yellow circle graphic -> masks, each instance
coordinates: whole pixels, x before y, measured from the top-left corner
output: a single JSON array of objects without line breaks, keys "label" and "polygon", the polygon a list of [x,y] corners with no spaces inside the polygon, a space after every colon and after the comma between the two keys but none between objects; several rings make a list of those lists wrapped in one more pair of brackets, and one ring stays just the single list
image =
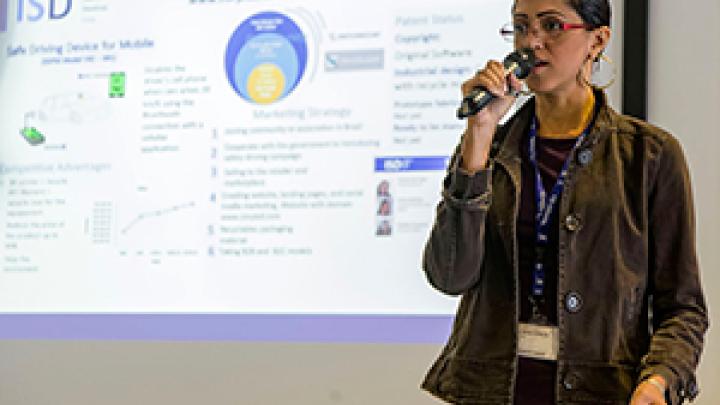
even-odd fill
[{"label": "yellow circle graphic", "polygon": [[260,104],[268,104],[278,100],[283,93],[285,88],[285,77],[282,71],[277,65],[270,63],[266,63],[257,66],[253,69],[248,78],[247,85],[247,92],[253,101]]}]

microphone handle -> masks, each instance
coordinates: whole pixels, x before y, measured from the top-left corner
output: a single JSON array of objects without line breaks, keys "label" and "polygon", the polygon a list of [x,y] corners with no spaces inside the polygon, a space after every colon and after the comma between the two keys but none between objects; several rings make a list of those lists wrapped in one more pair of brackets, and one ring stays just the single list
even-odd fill
[{"label": "microphone handle", "polygon": [[457,116],[460,120],[466,118],[475,114],[486,106],[491,101],[497,97],[482,86],[472,90],[468,96],[463,99],[461,106],[457,111]]},{"label": "microphone handle", "polygon": [[[471,91],[469,95],[465,97],[457,111],[457,115],[458,119],[464,119],[475,114],[482,109],[491,101],[497,97],[483,87],[477,87]],[[512,62],[511,66],[506,66],[505,73],[507,77],[511,74],[515,74],[515,70],[520,68],[516,62]]]}]

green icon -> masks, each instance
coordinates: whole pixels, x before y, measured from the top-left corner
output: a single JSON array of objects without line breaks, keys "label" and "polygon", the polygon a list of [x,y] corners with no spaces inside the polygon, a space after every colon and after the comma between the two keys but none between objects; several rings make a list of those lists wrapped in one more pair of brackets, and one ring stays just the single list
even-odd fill
[{"label": "green icon", "polygon": [[29,144],[35,146],[41,144],[45,142],[45,138],[43,134],[34,127],[24,127],[20,132],[21,134],[26,140]]},{"label": "green icon", "polygon": [[109,80],[109,97],[114,98],[120,98],[125,96],[126,84],[126,77],[125,72],[111,72]]}]

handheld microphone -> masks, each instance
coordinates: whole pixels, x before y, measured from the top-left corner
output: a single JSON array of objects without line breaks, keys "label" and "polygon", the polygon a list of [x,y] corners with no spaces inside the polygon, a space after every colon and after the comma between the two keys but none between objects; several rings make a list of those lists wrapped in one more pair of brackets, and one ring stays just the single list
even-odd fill
[{"label": "handheld microphone", "polygon": [[[515,75],[518,79],[523,79],[527,77],[536,63],[535,55],[532,49],[524,48],[510,53],[503,61],[506,76],[511,74]],[[497,97],[484,87],[476,87],[463,100],[457,111],[457,115],[458,119],[463,119],[473,115],[482,109],[493,100]]]}]

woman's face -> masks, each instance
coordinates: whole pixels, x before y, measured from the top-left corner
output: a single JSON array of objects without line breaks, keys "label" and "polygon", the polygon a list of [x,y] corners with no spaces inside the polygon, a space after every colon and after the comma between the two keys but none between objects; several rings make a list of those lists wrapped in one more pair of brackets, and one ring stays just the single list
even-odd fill
[{"label": "woman's face", "polygon": [[390,211],[390,206],[388,202],[387,201],[383,201],[380,206],[379,213],[382,215],[389,215]]},{"label": "woman's face", "polygon": [[383,181],[379,184],[378,189],[378,194],[381,195],[385,195],[389,194],[389,184],[387,181]]},{"label": "woman's face", "polygon": [[578,80],[578,74],[599,52],[603,48],[598,48],[598,36],[595,32],[580,28],[563,29],[562,24],[584,24],[582,18],[563,0],[518,0],[513,11],[514,41],[515,48],[530,48],[534,50],[538,63],[526,80],[528,87],[536,93],[553,93],[582,85]]}]

